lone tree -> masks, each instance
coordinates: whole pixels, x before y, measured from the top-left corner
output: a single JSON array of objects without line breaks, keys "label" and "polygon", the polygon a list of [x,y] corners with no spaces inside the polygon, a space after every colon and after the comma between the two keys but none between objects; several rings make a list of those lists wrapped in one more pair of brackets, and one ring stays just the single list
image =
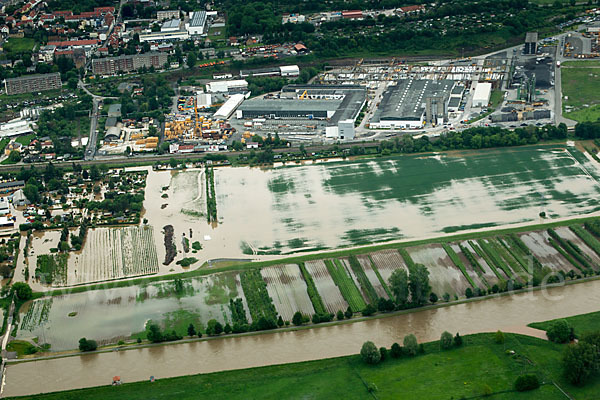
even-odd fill
[{"label": "lone tree", "polygon": [[453,337],[451,333],[447,331],[444,331],[441,336],[440,341],[440,347],[443,349],[449,349],[452,347]]},{"label": "lone tree", "polygon": [[402,307],[405,307],[408,301],[409,292],[408,279],[408,275],[404,269],[396,269],[392,274],[389,279],[390,288],[393,294],[397,304]]},{"label": "lone tree", "polygon": [[195,336],[196,334],[196,330],[193,324],[191,322],[187,328],[188,336]]},{"label": "lone tree", "polygon": [[412,303],[418,306],[423,305],[427,300],[431,291],[431,288],[429,284],[429,272],[425,266],[421,264],[416,264],[411,270],[409,277],[409,286],[411,297]]},{"label": "lone tree", "polygon": [[379,350],[372,341],[368,341],[363,344],[361,349],[360,354],[363,360],[368,364],[375,364],[379,363],[381,359],[381,355]]},{"label": "lone tree", "polygon": [[411,334],[408,335],[403,338],[404,351],[405,353],[410,356],[414,356],[417,354],[418,350],[418,344],[415,335]]},{"label": "lone tree", "polygon": [[550,327],[547,332],[547,336],[550,341],[557,343],[565,343],[572,339],[573,335],[573,331],[569,324],[566,320],[562,319],[552,323]]},{"label": "lone tree", "polygon": [[19,300],[23,300],[24,301],[29,300],[32,298],[33,294],[31,287],[26,283],[21,282],[17,282],[12,285],[12,289],[15,294]]}]

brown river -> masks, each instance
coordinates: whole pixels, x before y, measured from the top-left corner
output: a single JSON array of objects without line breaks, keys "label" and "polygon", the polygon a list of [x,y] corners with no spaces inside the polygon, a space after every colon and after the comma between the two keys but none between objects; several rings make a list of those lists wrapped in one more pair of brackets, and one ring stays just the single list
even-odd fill
[{"label": "brown river", "polygon": [[272,333],[243,337],[235,337],[181,344],[36,361],[8,365],[3,386],[2,396],[24,395],[111,384],[113,376],[119,375],[124,382],[148,380],[151,375],[158,379],[186,375],[311,360],[359,353],[363,341],[372,340],[379,346],[390,346],[395,342],[401,342],[405,334],[414,333],[420,341],[437,340],[444,330],[463,334],[501,330],[528,333],[532,332],[524,327],[529,323],[596,311],[600,311],[600,280],[567,286],[456,305],[390,317],[346,324],[298,331]]}]

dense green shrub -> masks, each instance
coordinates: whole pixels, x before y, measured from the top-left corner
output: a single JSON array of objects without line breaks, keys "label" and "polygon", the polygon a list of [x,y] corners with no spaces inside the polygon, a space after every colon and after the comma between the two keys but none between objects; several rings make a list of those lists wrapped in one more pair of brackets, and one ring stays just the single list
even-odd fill
[{"label": "dense green shrub", "polygon": [[452,346],[453,338],[452,334],[447,331],[445,331],[441,334],[440,341],[440,347],[443,349],[450,349]]},{"label": "dense green shrub", "polygon": [[537,376],[533,374],[525,374],[527,375],[522,375],[517,378],[515,382],[515,389],[520,392],[532,390],[539,388],[540,384]]}]

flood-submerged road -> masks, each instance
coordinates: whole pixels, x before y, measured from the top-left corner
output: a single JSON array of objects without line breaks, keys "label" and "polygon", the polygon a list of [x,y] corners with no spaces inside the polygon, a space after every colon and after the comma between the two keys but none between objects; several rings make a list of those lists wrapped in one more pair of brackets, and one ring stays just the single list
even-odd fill
[{"label": "flood-submerged road", "polygon": [[119,375],[124,382],[148,380],[151,375],[158,379],[186,375],[294,362],[356,354],[365,340],[373,340],[377,346],[390,346],[395,342],[400,342],[406,334],[414,333],[420,341],[437,340],[444,330],[463,334],[501,330],[528,333],[525,324],[600,310],[600,280],[467,303],[384,318],[298,331],[281,332],[154,347],[11,364],[7,366],[2,396],[15,396],[111,384],[113,376]]}]

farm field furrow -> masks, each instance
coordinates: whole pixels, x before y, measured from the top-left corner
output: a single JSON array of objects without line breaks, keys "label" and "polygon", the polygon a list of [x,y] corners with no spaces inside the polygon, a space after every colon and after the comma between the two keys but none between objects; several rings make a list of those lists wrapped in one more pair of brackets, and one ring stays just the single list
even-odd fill
[{"label": "farm field furrow", "polygon": [[555,229],[555,230],[559,235],[566,240],[570,241],[578,247],[592,263],[594,270],[600,269],[600,256],[597,255],[583,240],[567,227],[560,227]]},{"label": "farm field furrow", "polygon": [[554,271],[562,270],[562,271],[567,272],[575,268],[548,242],[549,235],[545,231],[541,232],[536,231],[518,235],[521,239],[531,251],[533,255],[537,258],[542,265],[550,268]]},{"label": "farm field furrow", "polygon": [[487,289],[488,287],[487,282],[481,279],[481,278],[467,258],[462,252],[458,244],[455,243],[450,246],[455,252],[464,266],[466,271],[469,276],[474,282],[476,287],[483,289]]},{"label": "farm field furrow", "polygon": [[267,290],[273,302],[278,313],[284,320],[291,321],[294,313],[298,311],[305,315],[311,315],[315,312],[311,301],[308,295],[306,284],[302,277],[298,265],[294,264],[288,264],[271,267],[262,268],[260,272],[267,285]]},{"label": "farm field furrow", "polygon": [[311,276],[328,312],[331,313],[335,313],[340,310],[347,310],[348,304],[342,295],[338,287],[331,276],[323,260],[317,260],[315,261],[307,261],[305,265],[308,272]]},{"label": "farm field furrow", "polygon": [[459,244],[463,247],[471,254],[475,261],[482,270],[483,276],[487,282],[491,285],[498,284],[500,280],[490,267],[485,259],[478,254],[469,241],[464,241]]},{"label": "farm field furrow", "polygon": [[105,228],[89,229],[82,250],[71,254],[69,258],[68,275],[68,284],[72,285],[116,279],[157,273],[159,269],[158,257],[154,240],[154,231],[152,226],[130,226],[121,228]]},{"label": "farm field furrow", "polygon": [[397,269],[404,269],[408,273],[408,268],[406,264],[397,250],[391,249],[387,249],[389,250],[384,250],[373,253],[370,254],[370,257],[377,268],[381,276],[386,284],[389,284],[389,279],[393,272]]},{"label": "farm field furrow", "polygon": [[[382,297],[388,299],[389,297],[382,283],[377,274],[373,268],[373,265],[369,256],[361,255],[356,257],[357,258],[366,275],[376,292],[378,297]],[[383,282],[386,284],[388,282]]]},{"label": "farm field furrow", "polygon": [[429,278],[432,289],[440,297],[447,293],[451,295],[464,296],[466,289],[471,286],[458,267],[456,267],[441,245],[435,244],[406,248],[409,254],[415,263],[423,264],[430,272]]}]

